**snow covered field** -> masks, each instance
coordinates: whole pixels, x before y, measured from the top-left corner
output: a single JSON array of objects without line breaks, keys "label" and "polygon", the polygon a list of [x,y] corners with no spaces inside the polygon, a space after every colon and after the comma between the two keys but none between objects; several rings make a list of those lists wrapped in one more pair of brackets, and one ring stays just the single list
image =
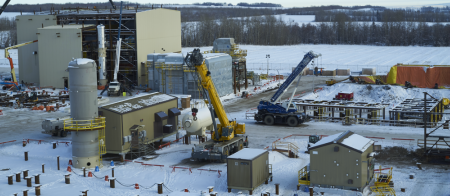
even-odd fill
[{"label": "snow covered field", "polygon": [[[59,144],[57,149],[52,149],[51,144],[45,142],[58,141],[70,141],[71,137],[61,138],[42,134],[40,124],[46,118],[64,117],[69,115],[69,105],[56,112],[32,111],[28,109],[0,108],[4,114],[0,116],[0,142],[16,139],[20,142],[0,145],[0,179],[4,179],[0,185],[0,196],[20,193],[25,189],[31,189],[28,195],[34,195],[34,188],[28,188],[23,180],[10,185],[6,183],[7,176],[28,169],[30,175],[40,174],[41,188],[42,195],[54,196],[65,195],[78,195],[84,190],[89,190],[88,194],[97,196],[116,195],[157,195],[155,183],[164,182],[168,189],[164,189],[164,195],[176,196],[191,195],[199,196],[201,191],[206,192],[208,186],[214,186],[219,196],[235,196],[240,191],[233,189],[232,193],[227,193],[226,163],[193,162],[189,160],[192,144],[196,144],[196,139],[192,138],[191,145],[175,144],[157,151],[158,156],[150,161],[138,160],[146,164],[164,165],[164,167],[152,166],[145,166],[139,163],[116,163],[115,176],[117,180],[115,189],[111,189],[103,177],[107,174],[111,179],[111,169],[108,158],[104,159],[104,167],[98,172],[93,172],[96,177],[86,178],[75,174],[82,174],[81,170],[75,168],[71,176],[71,184],[65,184],[63,175],[67,173],[68,162],[71,157],[71,145]],[[271,54],[270,62],[278,62],[272,64],[271,74],[289,74],[309,49],[322,54],[323,67],[327,69],[344,68],[348,65],[352,70],[359,70],[363,67],[377,67],[378,74],[385,66],[387,71],[395,63],[409,63],[448,64],[450,48],[357,46],[311,45],[281,46],[251,46],[241,45],[240,48],[248,50],[247,64],[249,68],[265,74],[266,62],[265,54]],[[309,122],[298,127],[268,126],[258,124],[252,119],[246,119],[245,113],[253,109],[243,105],[241,111],[226,114],[231,118],[246,124],[246,133],[249,137],[251,148],[264,149],[276,140],[294,134],[310,134],[329,135],[350,130],[363,136],[382,137],[386,139],[377,139],[375,144],[384,146],[401,146],[411,150],[417,149],[417,139],[423,139],[423,128],[364,125],[343,126],[339,123]],[[414,165],[397,164],[389,165],[378,161],[376,169],[381,163],[382,167],[394,166],[393,174],[394,188],[398,196],[417,195],[450,196],[450,172],[438,166],[423,164],[424,170],[417,170]],[[373,89],[369,91],[366,86],[347,83],[340,83],[329,87],[325,86],[317,93],[306,93],[300,98],[320,100],[329,99],[342,90],[355,92],[355,101],[368,102],[381,102],[396,105],[406,98],[423,97],[423,92],[428,92],[436,98],[450,97],[450,91],[446,89],[425,89],[415,88],[406,90],[399,86],[391,86],[391,90],[384,90],[380,86],[372,85]],[[309,155],[305,153],[308,138],[296,136],[283,139],[283,141],[295,143],[300,149],[300,158],[292,159],[277,152],[270,151],[269,160],[273,167],[274,179],[267,185],[263,184],[253,191],[255,196],[263,192],[275,193],[275,183],[280,183],[280,195],[291,196],[295,194],[306,196],[310,194],[296,190],[297,180],[297,172],[309,162]],[[325,195],[361,195],[361,193],[332,189],[323,189],[315,188],[317,192],[325,192]],[[45,139],[41,145],[33,141],[25,147],[21,147],[21,139]],[[242,98],[229,95],[224,105],[225,109]],[[104,97],[98,104],[106,104],[123,99],[123,97]],[[56,158],[61,155],[61,171],[56,170]],[[450,131],[441,129],[435,132],[445,136],[450,136]],[[23,151],[29,151],[29,161],[23,161]],[[391,138],[401,138],[414,139],[414,141],[398,141]],[[192,173],[187,169],[174,169],[169,166],[174,166],[191,168]],[[45,164],[45,173],[41,175],[41,164]],[[183,48],[183,53],[190,52],[194,48]],[[173,136],[163,140],[167,142],[175,140]],[[140,189],[134,189],[134,183],[140,184]],[[415,174],[415,179],[408,179],[411,173]],[[277,82],[271,82],[270,87],[277,86]],[[211,50],[213,47],[203,47],[202,50]],[[188,189],[191,193],[183,193],[182,189]],[[405,193],[400,192],[400,188],[407,188]],[[1,67],[4,74],[9,69]],[[220,174],[216,171],[204,171],[207,170],[221,170]],[[190,111],[183,109],[182,115]],[[248,195],[248,191],[242,191],[244,195]],[[1,171],[7,168],[11,170]],[[367,190],[364,195],[368,195]]]},{"label": "snow covered field", "polygon": [[[247,69],[261,73],[266,73],[267,67],[267,63],[266,54],[270,54],[269,65],[270,72],[273,74],[288,74],[292,72],[292,67],[297,66],[307,52],[312,50],[323,55],[315,62],[317,66],[330,70],[339,69],[349,69],[352,71],[360,71],[364,68],[376,68],[377,74],[384,75],[388,72],[392,66],[398,63],[409,64],[442,65],[450,65],[450,47],[415,47],[411,46],[407,47],[399,46],[372,46],[350,45],[303,45],[279,46],[239,45],[240,49],[247,50]],[[191,47],[181,49],[184,54],[193,50],[195,48]],[[201,51],[212,50],[212,46],[208,47],[200,47]],[[311,63],[308,67],[311,67]]]}]

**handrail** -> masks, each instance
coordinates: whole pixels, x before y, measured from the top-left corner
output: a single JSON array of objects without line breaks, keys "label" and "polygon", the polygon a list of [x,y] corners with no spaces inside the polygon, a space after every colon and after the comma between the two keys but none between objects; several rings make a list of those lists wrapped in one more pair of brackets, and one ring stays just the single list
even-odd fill
[{"label": "handrail", "polygon": [[105,117],[99,117],[94,119],[88,120],[73,120],[72,118],[65,120],[64,121],[64,130],[77,130],[75,131],[84,130],[89,130],[103,128],[105,127]]}]

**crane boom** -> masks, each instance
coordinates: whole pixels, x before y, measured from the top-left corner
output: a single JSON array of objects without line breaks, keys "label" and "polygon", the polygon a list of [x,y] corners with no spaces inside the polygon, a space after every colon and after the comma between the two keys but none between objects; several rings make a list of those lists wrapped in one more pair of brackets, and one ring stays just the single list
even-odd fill
[{"label": "crane boom", "polygon": [[15,72],[13,63],[12,58],[10,58],[9,50],[12,49],[18,48],[22,46],[23,46],[37,42],[38,42],[38,40],[34,40],[34,41],[27,42],[20,44],[12,46],[5,48],[5,59],[6,57],[9,61],[11,69],[11,76],[12,82],[16,83],[17,85],[17,81]]},{"label": "crane boom", "polygon": [[2,14],[11,0],[6,0],[2,7],[0,9],[0,16]]},{"label": "crane boom", "polygon": [[120,37],[121,28],[122,14],[122,7],[123,1],[121,1],[120,8],[119,22],[118,33],[118,37],[116,49],[116,56],[114,72],[114,79],[113,81],[117,82],[117,75],[119,70],[120,60],[121,43],[122,39]]},{"label": "crane boom", "polygon": [[196,73],[199,75],[201,84],[204,89],[207,90],[209,96],[210,102],[212,105],[220,122],[221,123],[217,125],[217,129],[213,135],[212,133],[212,139],[215,141],[227,141],[233,139],[235,136],[235,134],[245,134],[245,125],[236,123],[236,121],[229,121],[225,111],[211,77],[211,73],[208,69],[206,65],[202,55],[199,49],[194,49],[193,53],[187,55],[185,60],[189,67],[195,66]]},{"label": "crane boom", "polygon": [[286,92],[289,87],[293,82],[295,79],[311,61],[313,59],[318,57],[320,55],[316,55],[313,51],[311,51],[306,54],[305,54],[303,59],[297,66],[292,73],[278,89],[270,100],[272,103],[276,103],[281,99],[282,95]]}]

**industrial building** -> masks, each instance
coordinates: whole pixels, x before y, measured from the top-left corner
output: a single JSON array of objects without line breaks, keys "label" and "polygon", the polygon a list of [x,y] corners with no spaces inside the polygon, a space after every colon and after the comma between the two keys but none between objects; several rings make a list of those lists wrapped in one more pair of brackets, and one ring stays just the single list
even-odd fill
[{"label": "industrial building", "polygon": [[[17,37],[19,43],[35,40],[39,40],[37,44],[32,44],[19,48],[19,79],[29,83],[33,83],[37,86],[52,86],[58,88],[64,88],[64,79],[67,75],[60,75],[59,67],[66,67],[68,61],[66,55],[75,58],[80,57],[93,59],[98,63],[98,46],[97,25],[104,25],[105,29],[106,51],[106,67],[108,80],[112,80],[115,60],[115,49],[119,25],[119,10],[104,10],[92,9],[88,10],[77,9],[73,10],[56,10],[37,12],[33,15],[25,15],[17,16]],[[121,34],[122,41],[119,74],[119,80],[132,85],[145,85],[147,76],[146,63],[147,53],[160,53],[181,52],[181,18],[179,10],[161,9],[145,9],[122,10],[122,17]],[[65,47],[58,47],[63,43]]]},{"label": "industrial building", "polygon": [[270,163],[269,165],[269,152],[265,150],[259,149],[245,148],[237,152],[227,158],[227,178],[228,192],[231,192],[231,189],[249,190],[251,196],[253,191],[253,190],[265,182],[267,185],[268,180],[272,178],[272,168]]},{"label": "industrial building", "polygon": [[[310,186],[325,188],[334,188],[354,190],[362,190],[362,188],[370,182],[374,175],[373,148],[374,141],[349,131],[332,135],[323,138],[309,148],[310,158],[310,166],[308,171],[310,178]],[[303,171],[307,170],[306,167]]]},{"label": "industrial building", "polygon": [[[38,53],[41,57],[39,60],[39,72],[35,74],[39,76],[39,83],[41,87],[50,86],[57,88],[68,88],[68,79],[69,73],[65,70],[67,69],[66,64],[74,58],[82,58],[82,33],[83,25],[71,25],[61,26],[55,25],[53,26],[49,26],[42,28],[38,28],[38,43],[41,42],[38,46]],[[85,28],[96,28],[92,25],[86,25]]]},{"label": "industrial building", "polygon": [[224,53],[230,55],[232,58],[232,62],[233,66],[232,73],[233,81],[232,86],[235,94],[241,91],[241,85],[245,85],[244,86],[246,90],[248,88],[247,75],[246,62],[247,50],[239,49],[239,46],[234,42],[234,38],[217,38],[213,43],[213,50],[206,52],[215,53]]},{"label": "industrial building", "polygon": [[177,98],[169,95],[157,93],[152,93],[141,96],[135,96],[131,98],[101,106],[99,108],[99,115],[107,119],[106,124],[106,149],[107,153],[118,154],[123,154],[130,153],[133,158],[149,154],[154,150],[151,144],[171,135],[178,133],[178,117],[181,113],[177,108]]},{"label": "industrial building", "polygon": [[[199,85],[199,82],[194,79],[194,69],[190,68],[185,65],[183,55],[179,53],[169,53],[163,54],[153,53],[147,55],[147,64],[148,74],[147,83],[149,88],[162,93],[173,94],[189,94],[193,99],[200,98],[202,95]],[[233,93],[233,89],[232,85],[233,80],[232,71],[233,70],[232,59],[230,55],[222,53],[212,53],[210,54],[204,54],[204,59],[209,71],[211,72],[211,76],[219,96],[227,95]]]}]

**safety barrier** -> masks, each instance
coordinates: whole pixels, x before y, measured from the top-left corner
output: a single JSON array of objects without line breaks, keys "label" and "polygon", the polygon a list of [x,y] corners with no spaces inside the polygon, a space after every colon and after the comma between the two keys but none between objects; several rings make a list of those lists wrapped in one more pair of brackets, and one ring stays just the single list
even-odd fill
[{"label": "safety barrier", "polygon": [[37,141],[37,144],[41,144],[42,142],[47,143],[51,143],[55,142],[58,146],[60,144],[58,143],[63,143],[67,145],[65,146],[70,146],[68,145],[73,143],[70,141],[47,141],[40,139],[23,139],[23,143],[24,142],[28,144],[31,142],[29,141]]},{"label": "safety barrier", "polygon": [[0,144],[5,144],[15,142],[17,140],[10,140],[12,141],[2,142]]},{"label": "safety barrier", "polygon": [[[218,170],[204,169],[198,169],[196,170],[205,171],[214,172],[218,172],[219,176],[218,176],[220,179],[222,170]],[[200,173],[201,175],[201,172]]]},{"label": "safety barrier", "polygon": [[172,173],[176,171],[175,170],[176,168],[181,169],[188,169],[191,174],[192,172],[191,168],[187,167],[182,167],[174,166],[170,166],[170,168],[174,168],[172,169]]}]

